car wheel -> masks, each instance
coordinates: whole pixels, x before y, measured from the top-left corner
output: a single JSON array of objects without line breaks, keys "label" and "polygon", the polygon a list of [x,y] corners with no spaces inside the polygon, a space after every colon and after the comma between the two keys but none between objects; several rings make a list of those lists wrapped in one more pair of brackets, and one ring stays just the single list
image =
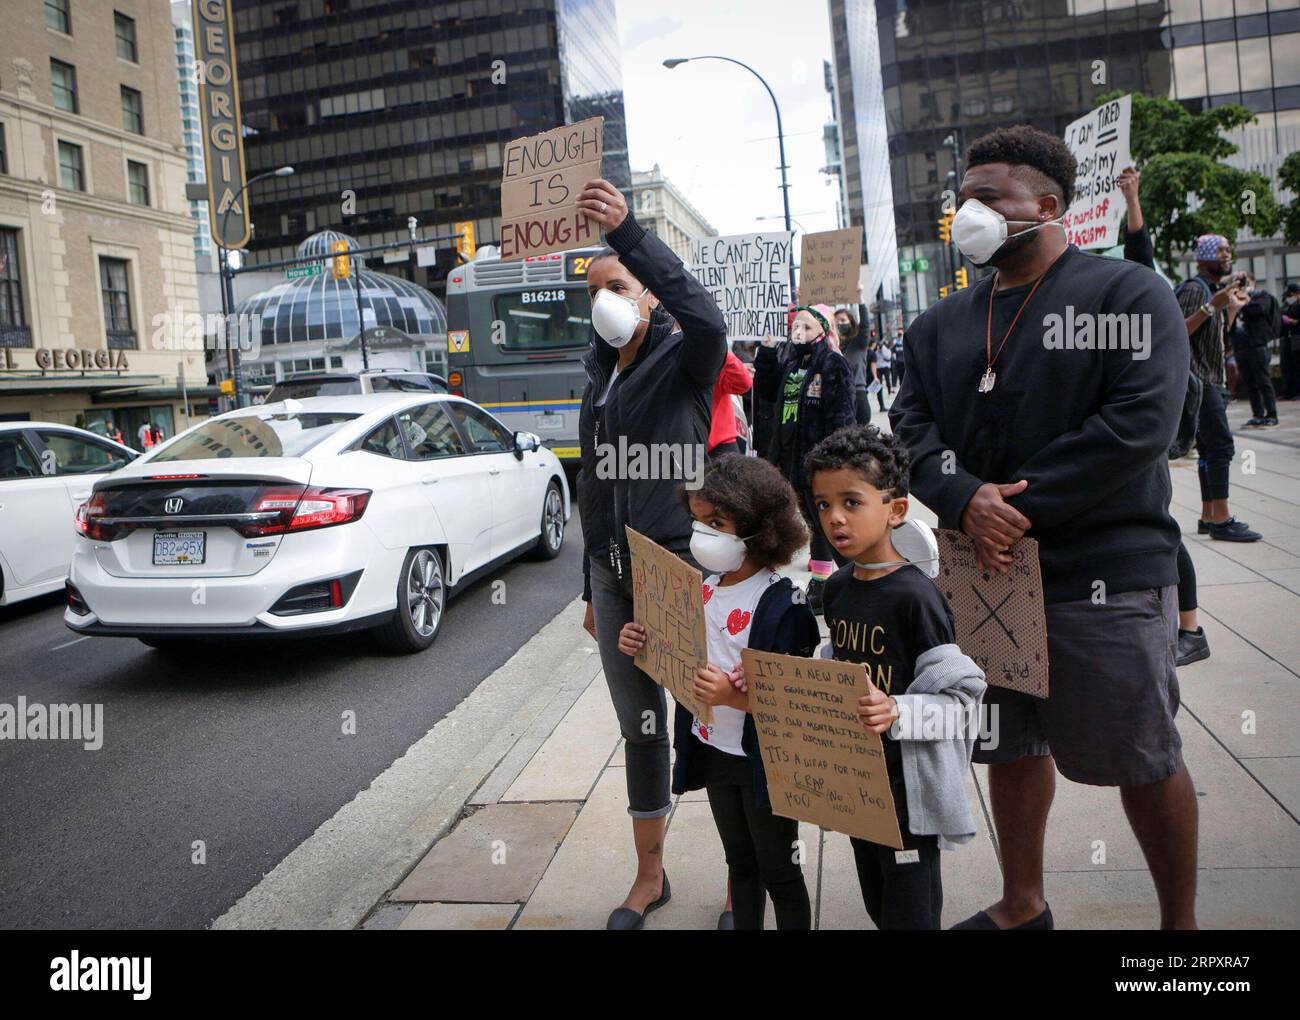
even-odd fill
[{"label": "car wheel", "polygon": [[447,588],[442,558],[436,549],[424,547],[408,550],[397,583],[397,605],[389,622],[376,630],[381,644],[390,650],[403,653],[415,653],[428,648],[436,638],[441,626],[447,599]]},{"label": "car wheel", "polygon": [[535,559],[550,560],[559,555],[563,545],[565,525],[563,510],[563,501],[558,483],[551,481],[548,486],[544,498],[541,519],[541,532],[533,552]]}]

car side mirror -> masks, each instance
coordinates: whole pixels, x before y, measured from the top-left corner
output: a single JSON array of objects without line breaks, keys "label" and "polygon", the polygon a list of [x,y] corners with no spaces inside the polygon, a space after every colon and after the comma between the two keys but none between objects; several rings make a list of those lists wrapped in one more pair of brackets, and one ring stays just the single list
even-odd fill
[{"label": "car side mirror", "polygon": [[517,459],[522,459],[524,453],[538,449],[540,444],[537,436],[531,433],[522,431],[517,431],[513,433],[514,445],[514,452]]}]

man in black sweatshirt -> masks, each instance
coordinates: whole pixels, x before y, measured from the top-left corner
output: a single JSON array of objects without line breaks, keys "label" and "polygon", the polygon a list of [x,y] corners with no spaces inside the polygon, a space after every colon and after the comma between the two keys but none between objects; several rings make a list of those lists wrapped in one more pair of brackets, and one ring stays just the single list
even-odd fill
[{"label": "man in black sweatshirt", "polygon": [[1067,242],[1059,220],[1070,201],[1076,166],[1062,140],[1027,126],[995,130],[970,146],[953,237],[968,259],[998,272],[928,308],[907,330],[907,374],[890,413],[891,424],[913,454],[913,490],[940,516],[940,524],[971,534],[985,569],[1006,571],[1010,546],[1025,534],[1037,540],[1044,587],[1050,672],[1047,700],[990,686],[985,702],[996,707],[997,748],[976,751],[976,760],[987,762],[995,823],[1003,856],[1003,898],[957,927],[1046,929],[1053,926],[1042,885],[1043,843],[1055,783],[1053,766],[1074,782],[1117,787],[1156,884],[1163,927],[1194,927],[1197,804],[1173,718],[1179,704],[1174,655],[1179,528],[1168,512],[1172,492],[1166,455],[1183,402],[1189,354],[1183,318],[1169,287],[1145,266],[1081,252]]}]

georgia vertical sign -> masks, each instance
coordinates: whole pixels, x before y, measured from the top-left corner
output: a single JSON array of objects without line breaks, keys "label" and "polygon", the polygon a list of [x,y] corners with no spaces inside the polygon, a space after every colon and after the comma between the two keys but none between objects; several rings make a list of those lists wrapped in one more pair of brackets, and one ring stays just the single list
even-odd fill
[{"label": "georgia vertical sign", "polygon": [[200,100],[210,215],[210,231],[221,246],[233,249],[244,248],[250,237],[250,220],[242,193],[245,182],[245,169],[232,19],[229,0],[193,0],[194,41],[196,62],[195,77]]}]

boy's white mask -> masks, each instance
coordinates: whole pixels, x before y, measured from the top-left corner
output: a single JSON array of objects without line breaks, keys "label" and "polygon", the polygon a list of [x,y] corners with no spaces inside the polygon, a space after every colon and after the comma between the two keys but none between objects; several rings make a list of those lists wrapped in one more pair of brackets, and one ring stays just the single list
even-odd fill
[{"label": "boy's white mask", "polygon": [[937,541],[930,526],[917,519],[908,519],[894,529],[891,537],[894,547],[904,559],[900,561],[892,561],[880,563],[856,563],[853,565],[866,569],[880,569],[906,562],[917,566],[932,579],[938,576],[939,568],[939,555]]}]

